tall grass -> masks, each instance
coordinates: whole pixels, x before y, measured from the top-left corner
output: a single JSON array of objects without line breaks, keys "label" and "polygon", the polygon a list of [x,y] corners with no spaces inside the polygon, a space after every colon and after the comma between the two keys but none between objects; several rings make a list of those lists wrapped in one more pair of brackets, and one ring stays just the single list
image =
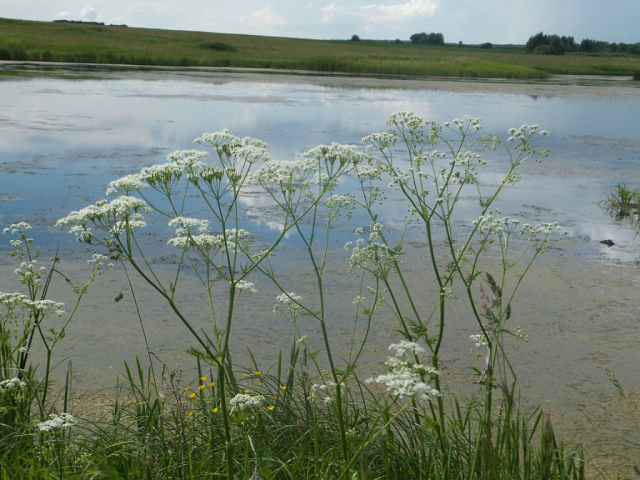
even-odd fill
[{"label": "tall grass", "polygon": [[[80,241],[97,248],[148,284],[191,336],[195,369],[184,382],[181,370],[155,369],[151,360],[125,364],[126,377],[106,419],[77,421],[65,411],[33,425],[28,384],[0,391],[5,406],[21,400],[22,417],[6,420],[24,442],[19,451],[4,443],[2,474],[9,477],[110,478],[416,479],[433,478],[584,479],[584,461],[580,448],[568,448],[557,439],[547,415],[520,403],[515,372],[506,353],[511,340],[523,334],[510,326],[513,301],[528,271],[556,229],[556,224],[524,225],[491,209],[504,187],[518,182],[518,171],[525,162],[542,160],[548,152],[535,149],[534,138],[547,133],[533,125],[510,130],[507,140],[482,132],[481,120],[470,117],[441,124],[426,121],[408,112],[390,116],[387,130],[364,138],[365,150],[348,145],[320,145],[293,162],[271,160],[261,140],[234,137],[228,130],[204,135],[195,141],[212,151],[212,160],[201,150],[172,152],[166,161],[109,183],[107,197],[59,220],[58,225],[69,227]],[[256,276],[268,280],[280,293],[264,311],[287,317],[291,326],[290,350],[281,353],[274,368],[263,371],[251,352],[251,365],[242,367],[233,362],[231,347],[239,304],[254,301]],[[332,317],[327,274],[336,226],[340,219],[354,219],[358,224],[343,263],[344,275],[355,275],[362,288],[352,304],[354,332],[352,349],[340,356],[330,329]],[[468,403],[447,394],[441,359],[450,331],[449,312],[455,295],[465,300],[478,354],[476,393]],[[382,315],[395,319],[398,337],[378,375],[361,378],[362,354]],[[156,269],[142,239],[148,221],[168,223],[167,246],[180,258],[169,274]],[[312,290],[298,292],[299,279],[279,270],[276,260],[284,238],[296,236],[305,253]],[[258,238],[243,229],[247,195],[260,196],[263,206],[279,210],[276,233]],[[179,296],[185,275],[199,280],[209,324],[202,329],[185,313]],[[422,282],[410,281],[405,274],[404,253],[415,234],[425,243],[419,254],[431,270]],[[402,201],[405,226],[399,234],[381,224],[379,210],[389,192],[388,184]],[[479,182],[486,149],[500,155],[506,167],[501,181],[492,188]],[[468,194],[477,198],[477,221],[461,229],[458,204]],[[323,348],[314,351],[297,326],[301,317],[315,325]],[[26,226],[11,226],[13,232],[23,236]],[[348,177],[353,184],[349,191],[340,190]]]}]

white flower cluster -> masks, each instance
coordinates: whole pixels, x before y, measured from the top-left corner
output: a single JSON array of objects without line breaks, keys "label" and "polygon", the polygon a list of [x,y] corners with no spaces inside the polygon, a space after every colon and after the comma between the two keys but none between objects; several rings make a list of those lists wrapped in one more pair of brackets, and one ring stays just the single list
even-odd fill
[{"label": "white flower cluster", "polygon": [[231,134],[229,129],[225,129],[217,132],[209,133],[203,133],[199,138],[194,139],[194,143],[205,144],[210,144],[216,146],[222,146],[227,145],[231,147],[236,145],[240,143],[240,138],[235,136]]},{"label": "white flower cluster", "polygon": [[204,144],[208,144],[214,147],[222,161],[224,155],[228,158],[235,154],[236,158],[248,163],[254,163],[268,161],[270,158],[266,150],[267,144],[257,139],[246,137],[242,139],[231,134],[227,128],[221,131],[212,133],[206,133],[194,140],[194,143]]},{"label": "white flower cluster", "polygon": [[230,406],[232,407],[230,413],[233,413],[236,409],[241,411],[250,408],[256,407],[260,407],[264,402],[264,396],[260,395],[236,394],[230,401]]},{"label": "white flower cluster", "polygon": [[258,170],[247,177],[247,183],[252,184],[259,185],[270,191],[275,190],[281,190],[289,192],[307,187],[313,183],[318,170],[318,166],[316,160],[305,159],[290,161],[282,161],[272,160],[267,162]]},{"label": "white flower cluster", "polygon": [[396,398],[418,398],[429,402],[431,396],[440,396],[440,392],[426,382],[426,378],[440,374],[435,368],[415,362],[415,358],[421,356],[425,351],[422,347],[414,342],[404,340],[399,343],[390,345],[388,349],[395,352],[394,356],[388,358],[385,363],[390,373],[367,379],[368,383],[384,384],[389,392]]},{"label": "white flower cluster", "polygon": [[236,284],[236,289],[243,292],[252,293],[257,293],[254,283],[243,280],[239,280]]},{"label": "white flower cluster", "polygon": [[349,220],[351,217],[353,212],[357,206],[357,202],[355,198],[352,194],[349,193],[345,194],[335,194],[329,197],[324,203],[327,208],[327,214],[330,219],[334,219],[343,213]]},{"label": "white flower cluster", "polygon": [[564,232],[564,230],[559,226],[557,222],[548,222],[540,224],[534,225],[527,224],[523,224],[522,229],[522,233],[526,236],[531,240],[532,240],[538,237],[545,237],[549,235],[555,231],[558,232]]},{"label": "white flower cluster", "polygon": [[[188,246],[192,246],[206,250],[213,248],[220,251],[224,251],[226,246],[231,252],[237,248],[242,251],[247,251],[250,246],[250,234],[246,230],[233,228],[226,230],[224,235],[222,234],[214,235],[206,233],[193,234],[181,227],[177,231],[178,235],[167,242],[170,245],[180,248],[184,248]],[[198,229],[199,232],[202,227],[203,223]],[[196,226],[195,223],[191,227]]]},{"label": "white flower cluster", "polygon": [[405,137],[411,137],[415,140],[424,138],[426,134],[426,127],[428,124],[424,119],[412,112],[397,112],[390,116],[387,122],[387,126],[394,127]]},{"label": "white flower cluster", "polygon": [[208,157],[208,153],[196,150],[179,150],[169,154],[167,157],[168,160],[185,169],[201,168],[206,166],[204,160]]},{"label": "white flower cluster", "polygon": [[393,146],[398,142],[398,137],[396,133],[391,131],[385,132],[373,133],[369,135],[362,138],[361,142],[367,144],[367,151],[375,150],[380,151],[384,150]]},{"label": "white flower cluster", "polygon": [[0,381],[0,392],[4,390],[21,389],[26,387],[28,385],[23,381],[17,377],[13,377],[13,378]]},{"label": "white flower cluster", "polygon": [[19,305],[22,305],[25,299],[27,299],[26,295],[19,293],[10,293],[0,292],[0,303],[6,306],[7,308],[12,309]]},{"label": "white flower cluster", "polygon": [[510,128],[508,132],[510,136],[506,141],[513,142],[516,140],[523,142],[527,141],[532,135],[548,136],[549,132],[545,130],[541,130],[537,124],[530,125],[524,124],[518,128]]},{"label": "white flower cluster", "polygon": [[[501,235],[512,232],[514,227],[520,223],[519,220],[511,218],[507,216],[503,217],[496,217],[493,212],[489,211],[485,215],[481,215],[478,219],[474,221],[474,225],[478,225],[480,231],[488,236],[495,235]],[[496,214],[500,215],[501,211],[496,211]]]},{"label": "white flower cluster", "polygon": [[328,382],[325,384],[311,384],[310,394],[311,400],[315,402],[317,401],[319,396],[323,396],[322,400],[325,405],[330,405],[335,403],[334,391],[336,386],[335,382]]},{"label": "white flower cluster", "polygon": [[367,156],[358,150],[355,146],[339,144],[334,142],[330,145],[320,145],[306,152],[305,157],[315,162],[321,161],[326,163],[331,166],[340,165],[356,165],[364,162],[369,159]]},{"label": "white flower cluster", "polygon": [[189,234],[193,234],[195,230],[199,233],[205,233],[208,229],[209,221],[205,219],[199,219],[179,216],[172,219],[168,222],[168,226],[177,226],[176,231],[177,236],[185,236]]},{"label": "white flower cluster", "polygon": [[109,182],[108,187],[105,193],[108,196],[121,192],[127,195],[135,191],[138,191],[144,189],[149,186],[144,180],[144,177],[139,173],[131,174]]},{"label": "white flower cluster", "polygon": [[477,117],[473,117],[469,115],[465,115],[463,119],[459,119],[457,118],[451,121],[444,122],[443,126],[450,128],[454,128],[460,130],[461,132],[465,132],[471,129],[478,131],[482,128],[482,120]]},{"label": "white flower cluster", "polygon": [[102,270],[106,262],[108,266],[110,268],[114,267],[113,263],[109,262],[109,258],[106,256],[98,253],[94,253],[91,259],[87,260],[87,264],[94,265],[96,270]]},{"label": "white flower cluster", "polygon": [[0,304],[4,305],[11,310],[19,306],[32,310],[33,312],[41,315],[45,315],[50,312],[54,312],[59,316],[64,315],[65,312],[61,309],[64,305],[64,303],[46,299],[33,301],[23,294],[19,293],[8,293],[0,292]]},{"label": "white flower cluster", "polygon": [[379,163],[375,163],[373,164],[359,164],[354,167],[354,171],[356,176],[361,180],[374,181],[380,181],[385,170]]},{"label": "white flower cluster", "polygon": [[122,195],[109,202],[104,199],[77,211],[73,211],[66,217],[60,219],[56,222],[56,226],[70,226],[70,232],[76,235],[80,241],[90,242],[93,236],[90,223],[99,225],[114,235],[118,235],[127,228],[134,231],[144,227],[146,223],[143,219],[142,212],[150,212],[150,208],[143,199],[127,195]]},{"label": "white flower cluster", "polygon": [[486,337],[482,334],[474,334],[470,335],[470,340],[474,343],[476,348],[488,348],[488,343]]},{"label": "white flower cluster", "polygon": [[277,302],[274,306],[273,310],[274,316],[281,311],[283,305],[288,307],[292,314],[296,314],[301,308],[302,296],[298,295],[293,292],[286,293],[282,293],[275,298]]},{"label": "white flower cluster", "polygon": [[[384,272],[397,257],[397,253],[392,251],[384,242],[379,241],[380,239],[383,225],[377,222],[372,224],[369,230],[369,235],[367,239],[362,237],[357,239],[354,246],[353,242],[347,242],[344,247],[347,251],[351,250],[352,253],[349,259],[350,271],[357,267],[375,274],[380,274]],[[363,234],[364,230],[360,228],[355,231],[356,234]]]},{"label": "white flower cluster", "polygon": [[130,174],[110,182],[106,191],[106,195],[112,195],[120,192],[127,195],[135,191],[139,191],[149,186],[168,185],[180,178],[185,170],[191,172],[208,166],[203,161],[208,155],[207,153],[195,150],[181,150],[170,153],[167,158],[169,162],[142,168],[140,172],[135,174]]},{"label": "white flower cluster", "polygon": [[77,422],[74,416],[68,413],[64,413],[58,414],[52,414],[49,416],[49,420],[42,422],[38,423],[37,427],[42,431],[48,432],[54,430],[69,428],[77,424]]},{"label": "white flower cluster", "polygon": [[37,267],[37,260],[33,259],[28,262],[24,261],[20,263],[19,267],[14,270],[14,273],[18,275],[22,284],[31,283],[35,286],[41,286],[41,277],[40,273],[41,269]]},{"label": "white flower cluster", "polygon": [[25,222],[20,222],[15,224],[11,224],[10,226],[3,229],[3,233],[9,233],[12,235],[20,234],[24,234],[27,231],[32,229],[32,227],[29,223]]}]

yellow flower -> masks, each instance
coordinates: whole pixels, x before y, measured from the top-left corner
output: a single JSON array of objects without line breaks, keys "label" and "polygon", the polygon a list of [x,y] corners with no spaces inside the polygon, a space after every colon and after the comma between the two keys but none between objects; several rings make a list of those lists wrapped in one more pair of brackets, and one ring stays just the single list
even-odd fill
[{"label": "yellow flower", "polygon": [[212,380],[208,385],[209,387],[213,387],[215,384],[214,380],[213,382]]},{"label": "yellow flower", "polygon": [[217,413],[219,410],[219,408],[217,407],[213,408],[212,411],[213,413]]},{"label": "yellow flower", "polygon": [[270,405],[266,408],[270,411],[273,411],[275,407],[274,405]]},{"label": "yellow flower", "polygon": [[188,414],[189,417],[191,417],[195,414],[194,413],[193,411],[189,411]]},{"label": "yellow flower", "polygon": [[247,373],[243,373],[242,375],[243,377],[247,377],[250,375]]},{"label": "yellow flower", "polygon": [[286,391],[287,387],[288,386],[284,385],[280,387],[282,389],[280,390]]},{"label": "yellow flower", "polygon": [[190,390],[191,387],[190,386],[186,386],[184,389],[185,392]]},{"label": "yellow flower", "polygon": [[189,396],[189,398],[193,399],[194,398],[196,397],[196,393],[194,392],[192,392]]},{"label": "yellow flower", "polygon": [[207,380],[207,377],[205,376],[201,376],[200,379],[203,383],[204,382]]},{"label": "yellow flower", "polygon": [[261,374],[261,371],[255,371],[256,372],[254,372],[256,376],[257,374],[257,376]]},{"label": "yellow flower", "polygon": [[243,393],[248,394],[250,391],[250,389],[245,389],[244,388]]},{"label": "yellow flower", "polygon": [[204,389],[205,387],[205,385],[199,385],[198,388],[200,390]]}]

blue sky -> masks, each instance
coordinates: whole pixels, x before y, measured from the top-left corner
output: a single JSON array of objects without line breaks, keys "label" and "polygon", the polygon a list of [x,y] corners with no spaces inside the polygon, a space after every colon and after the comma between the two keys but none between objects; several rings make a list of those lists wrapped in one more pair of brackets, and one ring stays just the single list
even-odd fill
[{"label": "blue sky", "polygon": [[233,1],[211,0],[148,0],[136,1],[114,0],[0,0],[0,17],[48,21],[58,18],[95,21],[141,27],[178,29],[324,39],[349,38],[353,34],[372,39],[408,39],[411,34],[422,31],[443,33],[447,42],[482,43],[525,43],[530,36],[540,31],[574,36],[577,41],[586,38],[615,42],[640,43],[640,0],[350,0],[237,0]]}]

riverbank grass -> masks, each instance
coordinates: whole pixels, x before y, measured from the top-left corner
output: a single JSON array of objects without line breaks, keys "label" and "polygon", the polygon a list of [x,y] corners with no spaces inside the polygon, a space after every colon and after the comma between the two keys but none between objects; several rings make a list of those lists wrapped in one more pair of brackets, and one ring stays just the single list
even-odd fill
[{"label": "riverbank grass", "polygon": [[480,78],[544,79],[553,74],[608,75],[633,75],[640,71],[640,57],[628,56],[591,56],[579,54],[566,54],[562,56],[526,54],[525,47],[496,47],[488,49],[477,46],[436,46],[414,45],[408,42],[317,40],[137,28],[114,25],[96,25],[77,23],[38,22],[0,18],[0,60],[111,64],[284,69],[347,73],[427,77],[434,76]]}]

